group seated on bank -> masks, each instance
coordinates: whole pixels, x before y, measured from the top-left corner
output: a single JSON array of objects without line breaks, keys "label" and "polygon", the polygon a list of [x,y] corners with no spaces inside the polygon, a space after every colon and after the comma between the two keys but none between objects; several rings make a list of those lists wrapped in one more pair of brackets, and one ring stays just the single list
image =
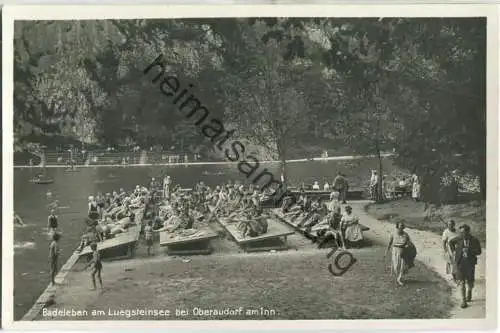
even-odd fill
[{"label": "group seated on bank", "polygon": [[304,234],[314,242],[321,248],[333,240],[337,246],[342,248],[359,247],[363,246],[363,226],[359,224],[359,218],[353,214],[351,206],[346,205],[342,214],[342,206],[339,200],[339,192],[334,191],[330,195],[330,200],[326,202],[320,198],[311,200],[303,190],[297,200],[292,197],[285,197],[281,208],[281,212],[286,220],[291,221],[298,228],[303,230]]},{"label": "group seated on bank", "polygon": [[149,200],[150,191],[145,187],[137,185],[135,189],[132,193],[128,193],[122,189],[103,195],[100,192],[96,197],[90,196],[88,200],[88,217],[85,221],[86,225],[86,231],[82,237],[81,243],[79,249],[81,251],[86,246],[94,242],[100,242],[104,240],[112,238],[119,234],[127,231],[129,227],[135,224],[135,215],[134,211],[141,208],[145,208],[145,206]]}]

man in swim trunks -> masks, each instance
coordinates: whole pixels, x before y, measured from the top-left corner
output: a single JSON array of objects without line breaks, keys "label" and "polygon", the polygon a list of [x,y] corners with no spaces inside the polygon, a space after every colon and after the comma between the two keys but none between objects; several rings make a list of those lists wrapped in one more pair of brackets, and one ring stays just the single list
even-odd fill
[{"label": "man in swim trunks", "polygon": [[53,233],[52,238],[52,242],[50,243],[49,250],[49,263],[50,279],[50,283],[55,286],[55,277],[57,273],[58,267],[58,260],[60,252],[59,244],[58,242],[61,236],[57,233]]}]

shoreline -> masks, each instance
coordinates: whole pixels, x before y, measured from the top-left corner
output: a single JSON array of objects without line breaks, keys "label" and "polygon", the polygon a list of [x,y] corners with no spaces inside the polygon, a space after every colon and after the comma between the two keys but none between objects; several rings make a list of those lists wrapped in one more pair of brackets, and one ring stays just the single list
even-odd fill
[{"label": "shoreline", "polygon": [[[130,164],[102,164],[80,165],[74,165],[74,168],[83,168],[106,167],[140,167],[163,166],[179,166],[202,165],[231,165],[240,163],[241,162],[218,161],[213,162],[202,162],[158,163]],[[309,162],[320,161],[354,160],[368,158],[374,158],[378,156],[374,155],[347,155],[345,156],[339,156],[312,158],[296,159],[286,160],[287,163]],[[12,165],[16,169],[43,168],[39,165],[34,166],[26,165]],[[67,169],[68,165],[46,165],[45,168],[63,168]],[[267,161],[260,161],[260,163],[267,163],[269,164],[282,163],[278,160],[269,160]],[[385,153],[380,155],[384,158],[396,155],[392,153]]]}]

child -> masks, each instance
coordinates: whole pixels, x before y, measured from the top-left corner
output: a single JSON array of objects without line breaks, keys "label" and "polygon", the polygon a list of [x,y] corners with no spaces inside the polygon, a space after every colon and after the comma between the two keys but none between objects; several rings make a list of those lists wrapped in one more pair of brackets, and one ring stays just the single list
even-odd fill
[{"label": "child", "polygon": [[150,255],[151,253],[151,249],[153,245],[153,233],[152,222],[150,219],[144,229],[145,238],[147,246],[147,254]]},{"label": "child", "polygon": [[55,277],[57,273],[58,265],[58,259],[60,252],[59,244],[58,242],[60,238],[60,234],[56,232],[55,231],[52,235],[52,242],[50,243],[49,250],[49,258],[50,272],[51,284],[55,286]]},{"label": "child", "polygon": [[91,279],[92,279],[92,286],[91,290],[95,290],[96,288],[95,276],[97,275],[99,280],[100,288],[101,290],[102,288],[102,279],[101,275],[102,267],[101,257],[99,251],[97,250],[97,246],[96,242],[91,244],[92,254],[92,258],[90,262],[86,265],[85,269],[89,267],[92,267]]}]

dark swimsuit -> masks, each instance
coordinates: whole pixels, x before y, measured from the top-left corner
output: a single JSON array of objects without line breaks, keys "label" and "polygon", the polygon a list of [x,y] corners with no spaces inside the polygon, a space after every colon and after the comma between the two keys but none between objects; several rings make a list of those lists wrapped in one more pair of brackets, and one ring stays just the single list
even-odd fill
[{"label": "dark swimsuit", "polygon": [[89,213],[89,217],[95,219],[99,217],[98,211],[97,209],[97,205],[91,204],[90,206]]},{"label": "dark swimsuit", "polygon": [[105,203],[104,200],[100,199],[98,202],[97,206],[101,208],[101,209],[105,207]]},{"label": "dark swimsuit", "polygon": [[58,221],[56,216],[52,215],[50,216],[49,217],[49,227],[55,229],[58,227]]}]

